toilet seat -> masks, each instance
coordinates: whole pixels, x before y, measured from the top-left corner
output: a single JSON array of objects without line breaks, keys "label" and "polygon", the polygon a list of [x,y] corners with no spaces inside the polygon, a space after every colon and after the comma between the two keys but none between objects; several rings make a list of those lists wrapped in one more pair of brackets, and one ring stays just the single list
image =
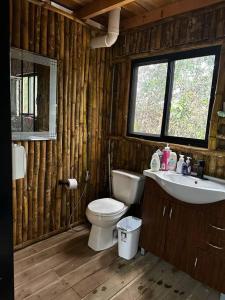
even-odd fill
[{"label": "toilet seat", "polygon": [[93,215],[100,216],[110,216],[121,213],[124,209],[125,208],[125,204],[121,202],[111,198],[103,198],[95,200],[88,204],[88,209]]}]

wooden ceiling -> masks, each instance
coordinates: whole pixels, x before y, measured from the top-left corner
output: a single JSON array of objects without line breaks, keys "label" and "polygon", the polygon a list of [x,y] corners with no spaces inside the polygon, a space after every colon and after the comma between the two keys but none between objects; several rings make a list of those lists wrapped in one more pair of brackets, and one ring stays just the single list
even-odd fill
[{"label": "wooden ceiling", "polygon": [[121,29],[124,30],[139,26],[178,14],[183,13],[201,8],[224,1],[220,0],[56,0],[52,1],[48,0],[29,0],[27,1],[38,2],[50,6],[56,4],[70,10],[74,18],[83,22],[90,22],[91,19],[107,28],[108,12],[117,7],[121,7]]}]

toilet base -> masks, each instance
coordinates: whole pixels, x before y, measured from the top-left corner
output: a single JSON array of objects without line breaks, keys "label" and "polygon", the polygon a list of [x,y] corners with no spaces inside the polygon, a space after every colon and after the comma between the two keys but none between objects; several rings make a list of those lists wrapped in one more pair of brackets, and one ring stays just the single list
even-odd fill
[{"label": "toilet base", "polygon": [[93,250],[98,251],[104,250],[113,246],[117,243],[118,240],[116,236],[115,238],[115,233],[116,227],[115,225],[111,227],[106,227],[104,228],[99,226],[93,225],[92,224],[91,231],[89,237],[88,246],[93,249]]}]

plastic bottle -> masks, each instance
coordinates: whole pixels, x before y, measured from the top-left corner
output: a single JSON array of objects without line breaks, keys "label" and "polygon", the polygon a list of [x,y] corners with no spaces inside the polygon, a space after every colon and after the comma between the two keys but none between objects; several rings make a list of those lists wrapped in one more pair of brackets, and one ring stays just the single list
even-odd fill
[{"label": "plastic bottle", "polygon": [[169,166],[169,160],[171,151],[168,143],[167,146],[163,149],[162,162],[162,170],[167,171]]},{"label": "plastic bottle", "polygon": [[186,162],[183,162],[182,167],[182,174],[184,175],[188,175],[188,167]]},{"label": "plastic bottle", "polygon": [[191,157],[187,157],[186,163],[187,165],[188,171],[188,175],[191,175]]},{"label": "plastic bottle", "polygon": [[160,168],[161,166],[162,160],[162,156],[163,154],[161,150],[159,149],[155,152],[158,154],[160,161]]},{"label": "plastic bottle", "polygon": [[182,174],[182,167],[184,163],[184,155],[180,154],[179,156],[180,156],[179,160],[177,164],[176,172],[179,174]]},{"label": "plastic bottle", "polygon": [[154,153],[152,156],[151,163],[150,162],[151,171],[155,172],[159,171],[160,167],[160,159],[158,153]]},{"label": "plastic bottle", "polygon": [[177,160],[177,154],[175,152],[171,152],[170,155],[169,160],[169,164],[168,168],[170,171],[174,171],[176,170]]}]

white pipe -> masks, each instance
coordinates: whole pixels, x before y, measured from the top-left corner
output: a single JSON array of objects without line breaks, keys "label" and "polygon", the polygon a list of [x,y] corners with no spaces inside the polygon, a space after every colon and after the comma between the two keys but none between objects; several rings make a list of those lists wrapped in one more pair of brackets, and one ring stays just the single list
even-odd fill
[{"label": "white pipe", "polygon": [[96,48],[111,47],[116,41],[119,35],[120,15],[121,8],[116,8],[109,13],[108,28],[108,32],[106,35],[93,38],[92,40],[91,38],[91,48]]}]

